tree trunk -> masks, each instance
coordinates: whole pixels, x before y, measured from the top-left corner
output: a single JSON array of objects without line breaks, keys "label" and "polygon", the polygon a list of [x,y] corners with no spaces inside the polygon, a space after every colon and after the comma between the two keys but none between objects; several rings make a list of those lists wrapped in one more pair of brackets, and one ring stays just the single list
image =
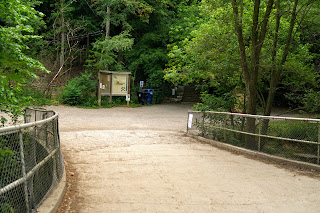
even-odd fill
[{"label": "tree trunk", "polygon": [[87,37],[87,41],[86,50],[86,59],[90,58],[89,57],[89,52],[90,42],[90,38],[88,33]]},{"label": "tree trunk", "polygon": [[[268,116],[271,114],[272,106],[276,90],[276,86],[279,79],[277,79],[277,68],[276,64],[277,50],[278,36],[281,16],[280,15],[280,0],[277,0],[276,5],[276,24],[275,28],[273,44],[272,51],[272,57],[271,62],[272,60],[272,65],[270,81],[270,86],[266,104],[264,111],[264,115]],[[269,119],[263,119],[262,122],[262,127],[261,134],[266,135],[268,130]],[[265,140],[263,138],[261,145],[262,149],[265,143]]]},{"label": "tree trunk", "polygon": [[239,14],[237,2],[236,0],[233,0],[232,3],[233,10],[234,16],[235,30],[236,32],[239,45],[239,48],[241,60],[241,64],[242,72],[246,83],[247,82],[251,79],[250,78],[248,68],[247,58],[245,50],[245,45],[243,37],[242,22],[239,17]]},{"label": "tree trunk", "polygon": [[[106,36],[105,38],[106,40],[109,39],[110,33],[110,22],[111,14],[110,7],[107,7],[106,16],[107,14],[106,27]],[[108,64],[106,64],[105,67],[108,71],[109,68],[108,67]],[[108,54],[108,52],[105,53]]]},{"label": "tree trunk", "polygon": [[[261,49],[264,42],[267,31],[268,22],[273,5],[273,0],[268,1],[267,7],[261,27],[259,26],[260,0],[254,0],[254,9],[252,19],[252,28],[251,37],[252,41],[251,48],[251,65],[249,69],[246,55],[242,29],[242,21],[239,17],[238,5],[237,0],[233,0],[232,5],[234,16],[235,30],[236,30],[239,46],[241,61],[241,65],[243,74],[245,81],[247,99],[246,100],[247,114],[256,114],[257,90],[257,85],[259,70],[259,65]],[[255,136],[250,135],[246,135],[245,140],[245,144],[246,148],[253,149],[257,150],[257,144],[255,141]],[[249,133],[255,133],[255,118],[246,118],[246,131]],[[260,29],[260,35],[258,34]]]},{"label": "tree trunk", "polygon": [[63,8],[64,0],[61,0],[61,43],[60,60],[60,68],[59,70],[63,71],[64,62],[65,58],[64,59],[65,51],[65,28],[64,30],[65,26],[64,19]]},{"label": "tree trunk", "polygon": [[[250,75],[250,79],[245,82],[246,86],[247,100],[247,114],[256,114],[257,87],[257,83],[259,67],[259,56],[260,56],[258,47],[259,47],[258,41],[259,31],[259,22],[258,17],[259,19],[260,5],[260,0],[254,0],[254,10],[252,20],[252,30],[251,34],[252,38],[251,55],[251,67],[249,75]],[[246,135],[245,140],[245,147],[249,149],[256,150],[257,148],[257,144],[255,141],[255,136],[250,135]],[[255,134],[255,118],[246,118],[246,132]]]},{"label": "tree trunk", "polygon": [[[297,11],[297,8],[298,0],[295,0],[294,5],[291,16],[290,25],[287,39],[286,44],[281,60],[279,68],[277,68],[276,64],[277,50],[277,46],[279,29],[281,16],[280,15],[281,11],[280,10],[280,0],[277,0],[276,5],[277,12],[276,15],[276,24],[273,44],[272,55],[272,67],[270,81],[270,86],[268,94],[267,102],[266,107],[264,110],[264,115],[269,116],[271,115],[273,102],[274,100],[276,90],[281,78],[281,74],[283,70],[283,66],[287,58],[291,44],[293,30],[297,14],[296,9]],[[261,134],[266,135],[268,131],[268,129],[269,119],[263,119],[262,122],[262,129]],[[263,147],[265,143],[265,140],[262,140],[261,146]]]},{"label": "tree trunk", "polygon": [[[248,85],[247,94],[247,104],[246,102],[247,110],[247,114],[256,114],[256,98],[257,94],[256,92],[257,86],[253,84],[255,82],[249,82],[252,83]],[[245,138],[245,147],[249,149],[256,150],[257,148],[257,144],[255,141],[255,136],[250,135],[246,135]],[[255,127],[255,118],[248,118],[250,117],[246,118],[246,132],[255,134],[256,125]]]},{"label": "tree trunk", "polygon": [[107,14],[106,25],[106,35],[105,39],[108,39],[110,35],[110,20],[111,16],[110,18],[111,14],[110,7],[107,7],[106,16]]},{"label": "tree trunk", "polygon": [[[254,83],[250,80],[252,79],[252,75],[250,75],[247,60],[245,49],[245,45],[243,35],[242,25],[242,21],[239,17],[239,13],[237,0],[233,0],[232,5],[234,16],[235,29],[237,36],[238,41],[241,60],[241,66],[243,75],[245,80],[246,94],[247,98],[246,101],[246,105],[247,109],[246,113],[250,113],[255,114],[255,105],[256,105],[254,96],[255,92],[254,90],[252,94],[252,88],[251,83]],[[247,125],[246,130],[250,132],[254,132],[255,130],[254,120],[250,119],[247,119]],[[251,137],[247,135],[246,134],[245,141],[245,146],[250,149],[253,145],[252,141],[252,135]]]}]

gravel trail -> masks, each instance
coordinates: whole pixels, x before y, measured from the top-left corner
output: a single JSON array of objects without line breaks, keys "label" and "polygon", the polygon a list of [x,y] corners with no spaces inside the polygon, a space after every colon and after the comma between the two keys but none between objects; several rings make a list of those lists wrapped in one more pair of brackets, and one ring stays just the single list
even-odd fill
[{"label": "gravel trail", "polygon": [[76,176],[76,180],[67,200],[65,211],[85,213],[91,212],[224,212],[319,212],[320,206],[320,180],[318,176],[306,175],[271,164],[248,158],[215,148],[207,144],[203,144],[185,135],[187,116],[187,111],[191,109],[191,105],[173,104],[165,104],[136,108],[82,109],[62,106],[50,107],[59,113],[59,122],[62,148],[67,164],[73,168],[74,172],[70,176]]}]

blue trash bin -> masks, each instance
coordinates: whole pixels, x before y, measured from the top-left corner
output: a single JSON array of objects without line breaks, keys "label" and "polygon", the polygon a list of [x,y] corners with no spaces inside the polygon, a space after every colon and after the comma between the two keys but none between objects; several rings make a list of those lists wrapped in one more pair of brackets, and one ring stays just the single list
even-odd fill
[{"label": "blue trash bin", "polygon": [[142,104],[142,105],[146,104],[150,104],[152,103],[153,91],[152,89],[141,89],[137,92],[138,98],[138,103]]},{"label": "blue trash bin", "polygon": [[147,94],[146,104],[151,104],[152,103],[153,91],[152,89],[146,89],[148,96]]}]

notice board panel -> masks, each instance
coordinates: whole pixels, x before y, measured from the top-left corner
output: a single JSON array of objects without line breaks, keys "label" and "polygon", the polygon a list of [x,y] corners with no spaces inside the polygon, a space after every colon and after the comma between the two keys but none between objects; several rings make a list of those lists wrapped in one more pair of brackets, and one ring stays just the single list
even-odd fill
[{"label": "notice board panel", "polygon": [[126,94],[128,93],[127,80],[128,76],[126,75],[116,74],[112,74],[112,93],[115,94]]}]

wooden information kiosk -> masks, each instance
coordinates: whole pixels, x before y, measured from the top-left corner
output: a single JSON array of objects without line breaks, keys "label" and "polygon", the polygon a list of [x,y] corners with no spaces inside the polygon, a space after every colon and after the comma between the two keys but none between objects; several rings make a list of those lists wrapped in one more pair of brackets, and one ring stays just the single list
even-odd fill
[{"label": "wooden information kiosk", "polygon": [[131,73],[129,72],[125,72],[105,71],[99,71],[99,80],[98,101],[98,105],[101,106],[101,96],[109,96],[109,101],[111,104],[112,100],[112,96],[126,96],[127,105],[129,106],[130,100],[130,77]]}]

